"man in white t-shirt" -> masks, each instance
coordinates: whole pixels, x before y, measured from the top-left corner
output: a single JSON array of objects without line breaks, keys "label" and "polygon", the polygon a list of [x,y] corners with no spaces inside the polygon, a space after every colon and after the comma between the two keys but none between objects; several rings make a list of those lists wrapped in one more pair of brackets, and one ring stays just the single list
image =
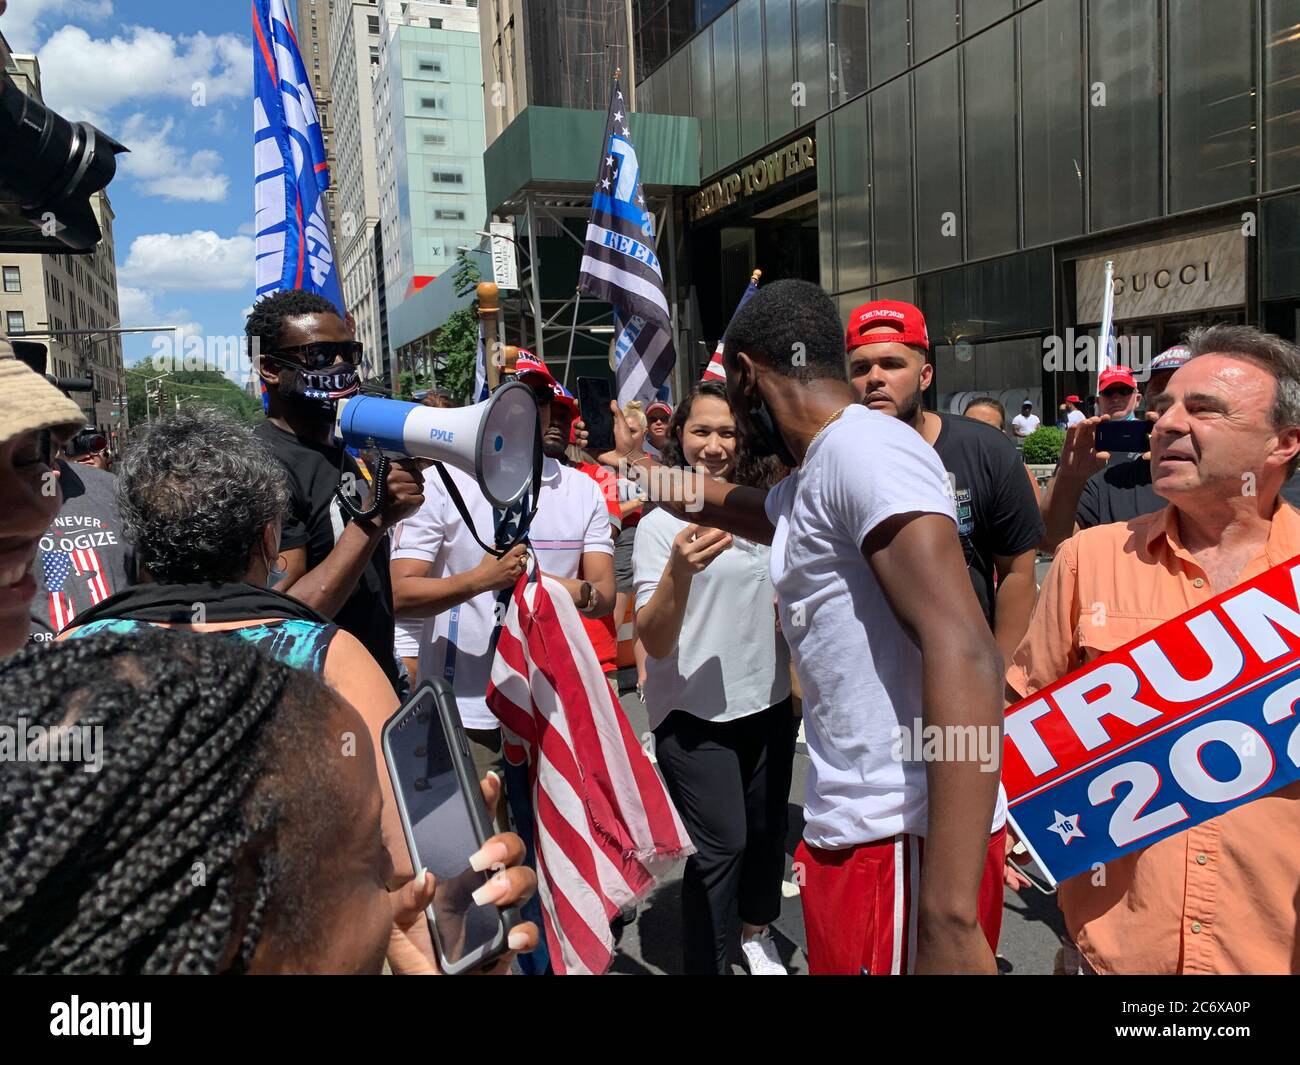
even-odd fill
[{"label": "man in white t-shirt", "polygon": [[[908,425],[859,405],[846,379],[844,336],[834,303],[818,286],[787,279],[761,288],[729,325],[724,354],[731,405],[750,451],[775,453],[794,471],[770,492],[708,480],[689,518],[771,546],[770,564],[782,625],[799,675],[810,760],[803,840],[798,849],[810,973],[962,972],[995,974],[994,950],[1001,916],[1005,805],[999,782],[1002,710],[1002,661],[966,573],[947,476],[934,451]],[[631,451],[631,437],[616,415],[617,451],[648,473],[653,461]],[[950,741],[922,750],[922,727],[949,741],[964,736],[961,752]]]},{"label": "man in white t-shirt", "polygon": [[1066,415],[1066,427],[1070,428],[1086,420],[1088,416],[1078,407],[1081,402],[1079,397],[1075,395],[1071,395],[1066,397],[1064,404]]},{"label": "man in white t-shirt", "polygon": [[1014,433],[1018,441],[1022,441],[1040,426],[1040,419],[1033,412],[1033,403],[1026,399],[1022,404],[1021,413],[1012,418],[1012,425]]},{"label": "man in white t-shirt", "polygon": [[[524,571],[526,549],[534,553],[541,571],[559,580],[583,614],[595,618],[609,613],[614,603],[613,544],[606,504],[594,479],[555,460],[567,443],[577,406],[559,392],[543,363],[520,351],[518,378],[533,387],[538,395],[545,454],[539,502],[529,533],[528,545],[519,545],[500,558],[485,553],[472,536],[439,476],[431,471],[426,480],[426,498],[418,512],[395,527],[390,560],[397,628],[397,654],[419,658],[412,685],[430,676],[451,682],[480,777],[491,768],[502,780],[500,726],[486,703],[498,592],[513,586]],[[448,469],[482,542],[493,545],[496,514],[471,475]]]}]

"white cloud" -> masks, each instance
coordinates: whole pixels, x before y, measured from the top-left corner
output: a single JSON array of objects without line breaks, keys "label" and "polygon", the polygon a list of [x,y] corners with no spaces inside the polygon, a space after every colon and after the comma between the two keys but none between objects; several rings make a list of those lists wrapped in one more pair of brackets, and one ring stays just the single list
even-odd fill
[{"label": "white cloud", "polygon": [[131,115],[122,126],[119,138],[131,148],[130,153],[122,156],[119,164],[124,172],[137,180],[145,193],[160,196],[170,200],[206,202],[222,202],[226,197],[229,179],[219,171],[220,157],[217,152],[205,149],[194,152],[187,157],[183,149],[176,148],[169,141],[175,122],[169,117],[158,127],[150,127],[148,117],[138,112]]},{"label": "white cloud", "polygon": [[250,222],[240,223],[237,232],[242,235],[251,236],[255,235],[256,229],[254,223]]},{"label": "white cloud", "polygon": [[175,36],[146,27],[132,26],[110,39],[94,39],[80,26],[62,26],[39,49],[45,101],[70,119],[101,115],[125,101],[151,98],[191,100],[200,85],[208,104],[247,96],[252,62],[252,45],[234,34]]},{"label": "white cloud", "polygon": [[142,235],[132,241],[126,260],[119,272],[122,281],[133,286],[163,290],[238,290],[252,285],[254,272],[254,240],[246,236],[222,237],[210,230],[195,230],[186,234],[163,233]]},{"label": "white cloud", "polygon": [[15,53],[33,52],[38,46],[42,31],[38,24],[48,22],[53,16],[74,17],[88,21],[99,21],[111,15],[113,8],[111,0],[10,0],[0,28]]},{"label": "white cloud", "polygon": [[124,325],[135,326],[154,324],[157,316],[152,293],[135,287],[119,285],[118,291],[120,320]]}]

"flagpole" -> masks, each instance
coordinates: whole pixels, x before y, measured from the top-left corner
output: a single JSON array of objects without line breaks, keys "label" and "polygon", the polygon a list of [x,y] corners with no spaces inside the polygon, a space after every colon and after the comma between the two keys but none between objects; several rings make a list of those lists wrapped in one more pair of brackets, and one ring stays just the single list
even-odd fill
[{"label": "flagpole", "polygon": [[1098,355],[1096,360],[1097,374],[1097,384],[1091,392],[1095,395],[1099,394],[1099,382],[1101,374],[1111,365],[1112,341],[1114,329],[1114,260],[1106,260],[1105,267],[1103,309],[1097,344]]},{"label": "flagpole", "polygon": [[561,383],[566,387],[570,366],[581,299],[581,289],[577,288],[575,292],[573,321],[572,320],[564,371]]},{"label": "flagpole", "polygon": [[478,312],[484,338],[484,366],[489,392],[494,391],[500,383],[501,369],[498,360],[497,320],[499,292],[498,286],[492,282],[483,282],[477,285]]}]

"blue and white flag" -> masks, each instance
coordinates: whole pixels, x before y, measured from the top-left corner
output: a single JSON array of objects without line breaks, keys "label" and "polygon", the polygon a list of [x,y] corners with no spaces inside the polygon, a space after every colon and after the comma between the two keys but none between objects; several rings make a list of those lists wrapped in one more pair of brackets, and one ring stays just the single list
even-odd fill
[{"label": "blue and white flag", "polygon": [[651,399],[665,380],[675,361],[670,314],[660,261],[656,255],[654,217],[646,205],[635,146],[631,142],[624,98],[616,77],[608,116],[601,159],[577,287],[583,292],[613,305],[619,335],[616,344],[616,374],[618,403]]},{"label": "blue and white flag", "polygon": [[321,294],[345,313],[331,239],[324,193],[330,182],[322,133],[307,74],[284,0],[253,0],[254,64],[254,153],[256,222],[255,280],[257,296],[292,287]]}]

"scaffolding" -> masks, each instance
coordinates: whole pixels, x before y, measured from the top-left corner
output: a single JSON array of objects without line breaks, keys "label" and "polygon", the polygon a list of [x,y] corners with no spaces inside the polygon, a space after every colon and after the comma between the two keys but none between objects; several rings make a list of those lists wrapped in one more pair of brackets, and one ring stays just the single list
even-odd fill
[{"label": "scaffolding", "polygon": [[[577,271],[573,271],[574,290],[565,297],[543,296],[545,265],[541,240],[551,236],[568,237],[581,252],[585,244],[585,226],[592,210],[592,194],[578,194],[562,190],[527,187],[497,211],[500,217],[513,217],[519,268],[519,289],[513,299],[503,301],[503,323],[509,342],[528,349],[543,359],[566,387],[571,387],[575,338],[586,337],[590,347],[604,341],[612,353],[615,330],[611,306],[577,292]],[[655,218],[656,251],[666,270],[665,287],[669,300],[674,345],[679,357],[672,376],[677,377],[682,361],[682,327],[679,318],[676,264],[681,251],[671,195],[645,190],[646,201]]]}]

